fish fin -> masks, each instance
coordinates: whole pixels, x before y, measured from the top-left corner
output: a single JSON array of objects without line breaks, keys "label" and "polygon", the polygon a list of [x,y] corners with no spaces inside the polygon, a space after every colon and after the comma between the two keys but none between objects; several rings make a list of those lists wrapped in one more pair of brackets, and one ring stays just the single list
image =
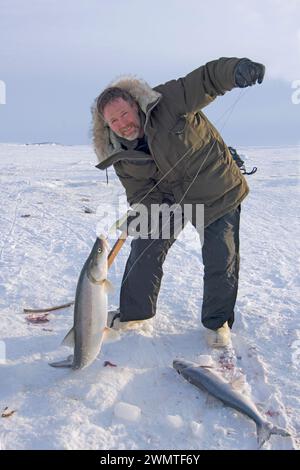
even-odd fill
[{"label": "fish fin", "polygon": [[244,389],[245,385],[245,377],[242,375],[234,379],[231,383],[232,388],[236,391],[240,391]]},{"label": "fish fin", "polygon": [[262,413],[264,412],[265,408],[265,404],[260,402],[255,402],[255,405],[258,410]]},{"label": "fish fin", "polygon": [[112,283],[108,280],[106,278],[103,282],[103,284],[105,288],[106,292],[112,292],[114,291],[114,287]]},{"label": "fish fin", "polygon": [[107,327],[104,328],[103,337],[103,341],[106,343],[110,343],[120,339],[120,335],[119,332],[111,328]]},{"label": "fish fin", "polygon": [[205,402],[205,405],[209,408],[215,408],[215,407],[220,405],[220,401],[215,397],[213,395],[207,394]]},{"label": "fish fin", "polygon": [[73,355],[69,355],[67,359],[61,361],[50,363],[48,364],[52,367],[59,368],[71,368],[73,365],[73,360],[74,356]]},{"label": "fish fin", "polygon": [[74,327],[72,327],[72,328],[67,334],[64,338],[61,344],[65,346],[74,347],[75,343],[75,338]]},{"label": "fish fin", "polygon": [[271,435],[279,435],[285,437],[289,437],[290,435],[287,431],[281,428],[275,426],[268,422],[263,422],[262,424],[258,425],[257,426],[257,439],[259,448],[261,448],[264,443],[269,439]]}]

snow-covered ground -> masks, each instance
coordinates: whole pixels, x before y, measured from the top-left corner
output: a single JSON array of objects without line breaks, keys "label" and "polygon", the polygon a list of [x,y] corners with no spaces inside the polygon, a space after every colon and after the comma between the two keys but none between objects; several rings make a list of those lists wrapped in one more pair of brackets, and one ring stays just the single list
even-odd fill
[{"label": "snow-covered ground", "polygon": [[[123,190],[113,171],[109,171],[109,185],[103,173],[93,167],[96,162],[92,149],[88,146],[30,145],[0,144],[1,207],[0,220],[1,235],[0,246],[1,339],[0,346],[0,412],[16,411],[8,417],[0,417],[0,449],[256,449],[255,425],[251,420],[218,402],[209,400],[207,395],[183,380],[172,368],[173,359],[181,357],[195,362],[203,355],[210,355],[220,373],[228,380],[242,377],[244,384],[240,386],[272,423],[288,429],[293,438],[272,437],[264,449],[291,449],[300,447],[300,383],[299,370],[300,348],[299,298],[300,286],[299,261],[299,148],[262,148],[240,149],[247,157],[247,167],[258,166],[258,173],[248,177],[251,193],[242,206],[240,286],[232,339],[235,352],[230,362],[218,352],[207,349],[200,320],[203,272],[200,245],[194,230],[190,225],[171,249],[165,263],[157,316],[142,329],[122,333],[118,341],[104,344],[97,360],[89,368],[78,371],[50,368],[47,362],[64,358],[72,351],[58,345],[74,321],[72,307],[50,313],[47,323],[34,324],[27,322],[23,307],[45,307],[73,300],[78,276],[95,238],[97,225],[104,228],[115,219],[114,209],[124,198]],[[123,270],[129,252],[130,240],[127,240],[110,271],[110,278],[116,289],[109,299],[110,307],[116,307]],[[109,210],[105,217],[95,210],[104,204]],[[123,403],[137,407],[135,415]],[[115,363],[117,367],[104,367],[104,361]]]}]

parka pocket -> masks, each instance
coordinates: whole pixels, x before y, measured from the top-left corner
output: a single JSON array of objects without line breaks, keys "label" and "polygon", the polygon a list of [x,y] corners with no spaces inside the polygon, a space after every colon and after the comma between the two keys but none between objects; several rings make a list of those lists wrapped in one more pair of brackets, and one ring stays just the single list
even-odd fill
[{"label": "parka pocket", "polygon": [[191,153],[195,152],[203,147],[207,145],[211,138],[210,134],[210,130],[206,120],[203,115],[199,112],[182,115],[178,118],[175,124],[170,131],[172,135],[177,137],[185,146],[185,150],[190,149]]},{"label": "parka pocket", "polygon": [[190,130],[191,131],[199,130],[199,125],[200,127],[203,125],[203,121],[199,113],[198,112],[193,114],[183,115],[179,116],[175,123],[175,124],[170,130],[171,134],[179,135],[184,133],[188,130],[188,126]]},{"label": "parka pocket", "polygon": [[171,133],[177,135],[183,134],[185,132],[187,124],[187,120],[185,115],[180,115],[175,124],[170,130]]}]

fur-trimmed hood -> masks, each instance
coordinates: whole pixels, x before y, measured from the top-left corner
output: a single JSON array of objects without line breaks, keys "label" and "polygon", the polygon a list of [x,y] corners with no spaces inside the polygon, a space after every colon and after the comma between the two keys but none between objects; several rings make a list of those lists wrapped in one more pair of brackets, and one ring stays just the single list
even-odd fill
[{"label": "fur-trimmed hood", "polygon": [[[102,117],[97,110],[96,103],[97,105],[97,97],[92,105],[93,129],[93,141],[95,152],[100,163],[121,149],[121,146],[114,133],[104,121]],[[107,88],[114,86],[121,88],[129,92],[139,105],[142,111],[146,114],[149,105],[153,104],[160,99],[161,95],[153,89],[144,81],[133,76],[121,76],[116,80],[109,84]]]}]

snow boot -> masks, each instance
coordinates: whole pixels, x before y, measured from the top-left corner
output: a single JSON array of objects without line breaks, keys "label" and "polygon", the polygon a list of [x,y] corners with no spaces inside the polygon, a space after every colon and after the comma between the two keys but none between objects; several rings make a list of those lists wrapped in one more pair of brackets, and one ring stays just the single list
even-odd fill
[{"label": "snow boot", "polygon": [[230,333],[230,329],[227,322],[225,322],[221,327],[216,330],[207,329],[206,332],[206,339],[209,346],[215,348],[223,348],[229,345],[230,341],[231,334]]},{"label": "snow boot", "polygon": [[120,310],[119,308],[115,310],[113,310],[108,312],[107,325],[110,328],[117,330],[122,330],[120,331],[139,329],[139,328],[144,326],[146,320],[137,320],[121,322],[120,319]]}]

